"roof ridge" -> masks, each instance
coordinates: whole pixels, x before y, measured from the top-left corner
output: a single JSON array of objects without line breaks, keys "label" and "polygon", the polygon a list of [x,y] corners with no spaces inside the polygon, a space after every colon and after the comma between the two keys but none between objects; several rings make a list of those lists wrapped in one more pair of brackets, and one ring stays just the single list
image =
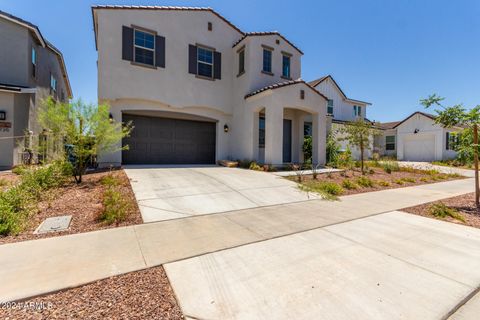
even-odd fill
[{"label": "roof ridge", "polygon": [[246,38],[250,36],[257,36],[272,35],[276,35],[280,37],[301,54],[305,54],[295,45],[284,36],[278,31],[258,31],[256,32],[244,32],[242,37],[235,42],[232,46],[232,48],[233,48],[243,41]]}]

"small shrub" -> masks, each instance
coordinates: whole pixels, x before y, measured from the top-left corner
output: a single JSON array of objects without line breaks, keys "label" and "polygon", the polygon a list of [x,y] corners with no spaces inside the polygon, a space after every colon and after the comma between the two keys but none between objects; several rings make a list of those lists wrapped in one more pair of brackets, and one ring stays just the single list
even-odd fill
[{"label": "small shrub", "polygon": [[276,167],[272,165],[264,164],[263,167],[263,171],[270,172],[276,172],[277,170],[277,168]]},{"label": "small shrub", "polygon": [[374,169],[370,169],[369,168],[368,173],[372,175],[375,174],[375,170]]},{"label": "small shrub", "polygon": [[130,205],[128,201],[114,186],[110,186],[104,193],[104,198],[103,202],[104,206],[104,212],[100,215],[100,219],[108,224],[117,223],[124,221],[129,213]]},{"label": "small shrub", "polygon": [[437,170],[435,169],[431,169],[429,170],[425,170],[424,173],[431,176],[435,175],[439,175],[441,173]]},{"label": "small shrub", "polygon": [[249,168],[251,164],[253,162],[247,159],[243,159],[245,160],[238,160],[237,163],[238,161],[238,166],[241,168],[245,169],[249,169]]},{"label": "small shrub", "polygon": [[414,183],[417,181],[413,178],[409,177],[406,177],[402,179],[404,182],[409,183]]},{"label": "small shrub", "polygon": [[437,178],[437,180],[443,180],[447,179],[447,176],[443,175],[444,174],[440,174],[436,176]]},{"label": "small shrub", "polygon": [[378,184],[383,187],[387,187],[391,185],[390,182],[384,180],[381,180],[377,181]]},{"label": "small shrub", "polygon": [[324,199],[329,200],[336,200],[339,195],[343,194],[344,190],[340,185],[334,182],[326,181],[311,181],[313,182],[306,183],[299,186],[300,190],[319,193]]},{"label": "small shrub", "polygon": [[353,190],[358,188],[358,185],[352,181],[348,179],[344,179],[342,182],[342,187],[348,190]]},{"label": "small shrub", "polygon": [[117,177],[111,174],[110,174],[101,178],[100,183],[105,186],[117,186],[121,184],[121,180]]},{"label": "small shrub", "polygon": [[398,179],[394,180],[394,184],[395,183],[399,185],[404,185],[404,181],[401,179]]},{"label": "small shrub", "polygon": [[28,167],[24,165],[17,165],[19,166],[15,166],[12,170],[12,173],[19,175],[20,175],[26,171]]},{"label": "small shrub", "polygon": [[367,177],[363,176],[360,177],[356,179],[356,183],[362,187],[368,188],[369,187],[374,187],[374,183],[375,184],[373,180]]},{"label": "small shrub", "polygon": [[426,177],[422,177],[421,176],[420,181],[424,182],[428,182],[430,180]]},{"label": "small shrub", "polygon": [[0,188],[1,186],[5,186],[9,185],[9,183],[6,179],[2,178],[0,178]]},{"label": "small shrub", "polygon": [[249,168],[251,170],[259,171],[263,171],[263,168],[255,162],[251,162]]},{"label": "small shrub", "polygon": [[398,162],[394,161],[384,161],[386,162],[382,162],[382,167],[385,172],[389,174],[390,174],[393,172],[400,171],[400,168]]},{"label": "small shrub", "polygon": [[33,210],[34,206],[34,200],[25,190],[18,186],[16,186],[0,194],[0,235],[18,234],[22,230],[26,220]]},{"label": "small shrub", "polygon": [[456,209],[448,207],[443,203],[441,202],[436,204],[432,204],[429,209],[431,214],[436,217],[443,218],[447,217],[448,216],[454,219],[461,221],[465,223],[465,219],[464,218]]}]

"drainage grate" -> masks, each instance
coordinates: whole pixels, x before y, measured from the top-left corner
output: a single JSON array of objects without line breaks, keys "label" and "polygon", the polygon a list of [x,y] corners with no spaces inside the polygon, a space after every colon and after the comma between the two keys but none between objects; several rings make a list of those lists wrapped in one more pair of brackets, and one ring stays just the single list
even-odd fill
[{"label": "drainage grate", "polygon": [[48,218],[42,222],[38,228],[34,231],[35,234],[39,234],[43,233],[61,231],[68,229],[69,226],[72,218],[71,214],[67,216],[61,216]]}]

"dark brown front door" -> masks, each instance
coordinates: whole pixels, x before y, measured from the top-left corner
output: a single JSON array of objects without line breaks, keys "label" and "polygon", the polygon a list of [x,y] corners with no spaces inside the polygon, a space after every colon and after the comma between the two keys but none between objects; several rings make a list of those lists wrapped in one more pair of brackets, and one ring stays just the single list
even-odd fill
[{"label": "dark brown front door", "polygon": [[122,144],[129,146],[129,150],[122,151],[122,164],[215,164],[215,150],[216,124],[212,122],[195,121],[166,118],[141,116],[124,114],[123,119],[124,122],[132,121],[134,128],[130,137],[123,139]]}]

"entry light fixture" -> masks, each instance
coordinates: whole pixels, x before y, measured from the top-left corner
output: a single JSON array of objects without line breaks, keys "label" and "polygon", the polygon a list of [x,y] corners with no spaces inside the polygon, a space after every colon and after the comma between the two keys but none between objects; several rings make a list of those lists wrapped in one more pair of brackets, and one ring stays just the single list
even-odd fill
[{"label": "entry light fixture", "polygon": [[224,126],[224,132],[227,133],[229,132],[229,127],[226,123]]},{"label": "entry light fixture", "polygon": [[414,131],[414,134],[416,134],[420,131],[419,130],[417,127]]}]

